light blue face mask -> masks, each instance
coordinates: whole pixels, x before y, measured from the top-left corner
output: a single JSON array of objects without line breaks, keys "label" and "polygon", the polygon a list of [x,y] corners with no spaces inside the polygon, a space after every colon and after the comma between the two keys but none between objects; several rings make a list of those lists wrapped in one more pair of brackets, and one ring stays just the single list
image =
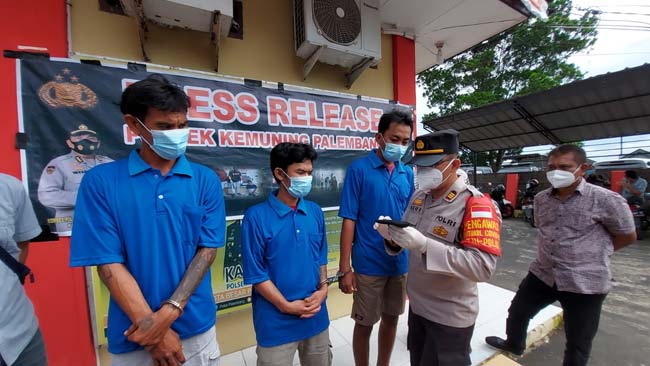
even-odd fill
[{"label": "light blue face mask", "polygon": [[136,117],[138,121],[145,129],[151,133],[153,141],[153,143],[150,143],[145,139],[141,137],[141,140],[148,144],[155,153],[165,160],[174,160],[176,159],[185,153],[187,146],[187,142],[189,134],[189,129],[185,128],[169,130],[149,130],[140,119]]},{"label": "light blue face mask", "polygon": [[403,157],[409,147],[398,144],[388,143],[384,138],[382,134],[382,140],[384,140],[385,148],[381,149],[383,157],[386,161],[393,162],[397,162]]},{"label": "light blue face mask", "polygon": [[282,182],[283,186],[286,188],[290,195],[296,198],[301,198],[309,194],[311,190],[312,186],[312,176],[291,177],[283,171],[283,172],[290,180],[290,186],[288,187]]}]

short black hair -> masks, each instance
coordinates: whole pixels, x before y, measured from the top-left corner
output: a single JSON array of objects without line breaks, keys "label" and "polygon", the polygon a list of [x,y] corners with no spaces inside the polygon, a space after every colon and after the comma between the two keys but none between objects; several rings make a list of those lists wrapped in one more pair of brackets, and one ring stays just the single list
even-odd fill
[{"label": "short black hair", "polygon": [[636,171],[632,170],[626,170],[625,173],[625,177],[632,179],[638,179],[638,173]]},{"label": "short black hair", "polygon": [[271,172],[273,176],[277,180],[274,174],[275,168],[281,168],[286,173],[289,166],[295,163],[301,163],[306,159],[307,159],[313,162],[317,159],[317,153],[313,147],[309,144],[284,142],[277,145],[272,149],[270,156]]},{"label": "short black hair", "polygon": [[120,110],[124,115],[129,114],[138,118],[143,122],[150,108],[166,112],[180,112],[185,113],[190,106],[190,99],[180,87],[169,82],[166,78],[159,74],[151,74],[145,79],[137,82],[128,86],[122,94],[120,105]]},{"label": "short black hair", "polygon": [[565,144],[555,147],[548,155],[549,157],[554,156],[558,156],[567,154],[572,153],[576,162],[580,165],[587,162],[586,154],[585,150],[578,146],[571,144]]},{"label": "short black hair", "polygon": [[392,123],[396,123],[406,125],[410,127],[412,132],[413,128],[413,124],[412,113],[397,109],[395,109],[382,115],[379,121],[378,127],[378,131],[381,135],[389,128]]}]

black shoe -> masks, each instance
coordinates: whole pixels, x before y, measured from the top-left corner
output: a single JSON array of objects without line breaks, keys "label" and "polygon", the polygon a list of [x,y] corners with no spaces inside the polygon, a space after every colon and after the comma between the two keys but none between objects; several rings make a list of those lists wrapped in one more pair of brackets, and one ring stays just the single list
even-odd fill
[{"label": "black shoe", "polygon": [[523,348],[516,348],[512,346],[505,340],[499,337],[494,336],[490,336],[485,338],[485,342],[492,347],[497,348],[516,355],[521,356],[525,349]]}]

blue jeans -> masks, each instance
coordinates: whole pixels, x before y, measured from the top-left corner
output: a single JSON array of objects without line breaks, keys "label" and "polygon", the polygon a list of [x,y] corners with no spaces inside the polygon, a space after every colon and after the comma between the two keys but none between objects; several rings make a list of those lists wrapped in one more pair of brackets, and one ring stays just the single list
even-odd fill
[{"label": "blue jeans", "polygon": [[[40,327],[32,339],[11,366],[47,366],[47,359],[46,350]],[[0,356],[0,366],[7,366],[4,361]]]}]

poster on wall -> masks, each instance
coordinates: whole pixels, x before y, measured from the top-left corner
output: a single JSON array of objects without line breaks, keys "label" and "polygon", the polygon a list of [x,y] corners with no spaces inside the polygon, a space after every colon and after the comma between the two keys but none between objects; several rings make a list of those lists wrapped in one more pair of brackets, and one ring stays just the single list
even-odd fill
[{"label": "poster on wall", "polygon": [[[269,170],[269,151],[279,142],[311,143],[319,153],[314,172],[313,192],[307,197],[325,207],[338,207],[345,170],[349,163],[377,146],[374,138],[380,116],[395,105],[370,100],[266,87],[253,83],[171,74],[164,74],[167,79],[183,88],[191,100],[191,107],[187,114],[190,132],[186,156],[191,160],[206,165],[215,171],[221,179],[228,217],[232,218],[242,215],[247,207],[262,201],[277,185]],[[28,189],[40,222],[59,235],[70,235],[77,190],[85,172],[98,165],[124,158],[140,145],[139,138],[132,133],[123,121],[119,108],[120,96],[125,87],[151,74],[141,68],[114,67],[68,61],[54,61],[46,59],[26,59],[19,62],[19,83],[22,129],[27,138],[24,164],[28,179]]]}]

